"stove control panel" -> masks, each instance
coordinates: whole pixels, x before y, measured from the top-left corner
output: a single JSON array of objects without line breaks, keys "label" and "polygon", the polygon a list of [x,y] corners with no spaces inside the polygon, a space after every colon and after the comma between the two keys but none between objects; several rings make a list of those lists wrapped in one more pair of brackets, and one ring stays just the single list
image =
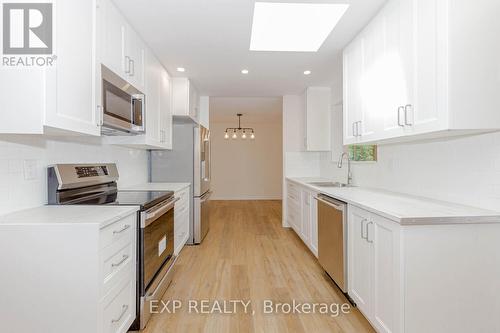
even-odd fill
[{"label": "stove control panel", "polygon": [[109,175],[108,171],[107,166],[76,166],[75,169],[78,178],[85,178],[92,177],[105,176]]}]

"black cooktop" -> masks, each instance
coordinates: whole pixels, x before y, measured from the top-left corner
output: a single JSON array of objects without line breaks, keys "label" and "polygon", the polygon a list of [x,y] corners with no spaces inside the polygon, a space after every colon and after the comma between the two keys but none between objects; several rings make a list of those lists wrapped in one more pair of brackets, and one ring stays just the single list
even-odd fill
[{"label": "black cooktop", "polygon": [[174,191],[113,191],[92,196],[88,198],[83,198],[77,202],[72,202],[72,204],[93,205],[117,205],[140,206],[142,210],[146,210],[163,201],[170,199],[174,195]]},{"label": "black cooktop", "polygon": [[142,209],[148,209],[163,201],[170,199],[174,195],[174,191],[118,191],[116,199],[114,203],[118,205],[140,205]]}]

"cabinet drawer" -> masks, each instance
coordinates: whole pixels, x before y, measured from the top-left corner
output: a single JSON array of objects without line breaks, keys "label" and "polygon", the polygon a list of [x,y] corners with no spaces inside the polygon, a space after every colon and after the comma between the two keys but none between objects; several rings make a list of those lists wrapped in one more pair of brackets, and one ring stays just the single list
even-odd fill
[{"label": "cabinet drawer", "polygon": [[103,316],[103,333],[123,333],[127,332],[135,317],[135,279],[131,279],[122,284],[122,285],[115,297],[111,298],[104,307]]},{"label": "cabinet drawer", "polygon": [[175,211],[174,215],[176,219],[178,217],[180,216],[188,214],[189,206],[188,204],[185,204],[178,207],[176,204]]},{"label": "cabinet drawer", "polygon": [[287,185],[287,197],[297,200],[299,200],[300,192],[297,186],[297,185],[294,184],[289,182]]},{"label": "cabinet drawer", "polygon": [[131,239],[135,234],[137,222],[137,214],[133,214],[129,216],[108,226],[100,230],[100,248],[102,249],[110,245],[115,242],[119,241],[126,238]]},{"label": "cabinet drawer", "polygon": [[188,207],[189,205],[189,189],[187,189],[176,193],[176,197],[180,198],[179,199],[176,203],[175,205],[175,209],[180,211]]},{"label": "cabinet drawer", "polygon": [[102,280],[103,286],[102,295],[106,295],[117,283],[119,281],[128,278],[134,279],[134,268],[136,264],[135,242],[125,239],[122,241],[116,242],[116,243],[103,250],[103,255],[101,264]]}]

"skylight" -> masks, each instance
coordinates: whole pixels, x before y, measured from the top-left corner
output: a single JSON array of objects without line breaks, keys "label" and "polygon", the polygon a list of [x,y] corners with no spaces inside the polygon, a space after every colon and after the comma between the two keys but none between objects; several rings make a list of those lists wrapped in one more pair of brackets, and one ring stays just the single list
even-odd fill
[{"label": "skylight", "polygon": [[281,3],[259,2],[255,2],[250,50],[254,51],[290,51],[317,52],[321,46],[347,10],[349,6],[348,4]]}]

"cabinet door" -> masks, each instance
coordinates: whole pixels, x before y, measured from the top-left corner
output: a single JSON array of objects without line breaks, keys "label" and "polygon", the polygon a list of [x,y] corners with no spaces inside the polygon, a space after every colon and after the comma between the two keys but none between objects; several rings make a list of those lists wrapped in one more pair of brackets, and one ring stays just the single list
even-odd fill
[{"label": "cabinet door", "polygon": [[169,76],[166,70],[162,66],[161,71],[161,80],[160,103],[160,129],[161,133],[162,143],[165,149],[172,149],[172,123],[171,98],[171,81]]},{"label": "cabinet door", "polygon": [[438,107],[438,93],[444,95],[448,93],[439,85],[440,79],[444,76],[438,72],[439,68],[447,67],[443,64],[438,64],[438,55],[439,31],[446,31],[446,22],[444,14],[440,15],[440,6],[443,6],[443,1],[437,0],[402,0],[404,4],[403,19],[411,15],[412,28],[411,32],[412,40],[411,45],[405,44],[405,48],[410,55],[413,73],[409,77],[413,84],[407,103],[409,107],[406,111],[406,127],[409,134],[425,133],[447,128],[447,110],[445,106]]},{"label": "cabinet door", "polygon": [[367,226],[367,237],[369,242],[373,242],[373,321],[379,332],[402,332],[401,323],[401,313],[400,289],[401,282],[400,265],[400,226],[393,222],[379,216],[373,215],[371,220]]},{"label": "cabinet door", "polygon": [[311,234],[310,241],[310,245],[311,249],[316,257],[318,257],[318,224],[317,201],[314,199],[317,195],[317,193],[312,193],[312,195],[310,205],[311,209],[310,216]]},{"label": "cabinet door", "polygon": [[304,242],[308,247],[310,242],[311,228],[311,202],[312,200],[310,192],[306,190],[301,190],[301,231],[300,235]]},{"label": "cabinet door", "polygon": [[362,43],[360,38],[356,38],[344,51],[343,56],[343,95],[344,106],[343,111],[344,141],[344,145],[356,143],[358,138],[356,135],[357,122],[361,120],[362,104],[362,99],[360,86],[361,84],[363,60],[362,53]]},{"label": "cabinet door", "polygon": [[99,34],[103,40],[99,52],[101,56],[100,58],[103,64],[111,70],[126,79],[129,71],[129,63],[126,59],[125,48],[125,35],[126,23],[120,12],[118,10],[110,0],[102,0],[98,10],[99,12],[99,21],[102,20],[103,31],[100,31]]},{"label": "cabinet door", "polygon": [[190,114],[189,106],[191,97],[190,94],[190,89],[189,80],[186,78],[172,78],[172,114],[176,116],[189,116]]},{"label": "cabinet door", "polygon": [[128,75],[128,81],[134,85],[137,89],[142,90],[144,89],[144,81],[145,45],[139,36],[133,29],[130,25],[127,25],[125,32],[125,45],[126,61],[128,61],[128,65],[127,69]]},{"label": "cabinet door", "polygon": [[382,138],[390,138],[399,137],[405,135],[404,131],[405,115],[404,106],[408,103],[406,75],[406,69],[401,51],[402,46],[401,41],[403,37],[401,26],[403,22],[401,22],[401,0],[390,0],[380,13],[380,15],[384,23],[382,28],[384,36],[385,44],[383,57],[381,61],[383,70],[380,80],[383,90],[381,95],[384,99],[383,106],[381,133]]},{"label": "cabinet door", "polygon": [[349,238],[348,249],[348,268],[349,272],[348,293],[366,317],[370,317],[372,311],[371,307],[372,301],[372,281],[371,277],[372,267],[372,257],[371,244],[366,239],[366,226],[370,219],[370,214],[356,207],[348,206],[348,223]]},{"label": "cabinet door", "polygon": [[97,113],[95,101],[95,91],[96,69],[95,65],[96,53],[94,21],[96,17],[96,5],[95,1],[76,2],[58,1],[54,8],[55,12],[56,26],[65,28],[56,30],[56,41],[54,51],[57,57],[55,66],[46,70],[46,104],[44,124],[49,127],[74,132],[100,136],[100,128],[97,121]]},{"label": "cabinet door", "polygon": [[331,97],[331,92],[330,88],[320,87],[313,87],[306,90],[305,99],[306,109],[305,107],[306,119],[306,150],[311,151],[329,151],[331,140],[330,134],[331,128],[331,105],[330,101]]},{"label": "cabinet door", "polygon": [[376,135],[380,134],[378,126],[383,116],[384,110],[384,104],[386,101],[384,94],[384,85],[381,79],[385,76],[383,65],[384,48],[383,21],[381,17],[377,15],[365,29],[360,36],[362,45],[362,79],[360,80],[361,98],[361,116],[359,119],[360,123],[358,128],[360,137],[359,142],[376,139]]},{"label": "cabinet door", "polygon": [[188,105],[189,113],[190,117],[196,121],[200,120],[199,119],[199,102],[198,93],[196,89],[189,80],[188,82],[189,96],[189,107]]},{"label": "cabinet door", "polygon": [[146,102],[146,134],[149,140],[160,143],[161,139],[160,110],[161,80],[161,73],[162,67],[161,65],[152,52],[148,52],[146,59]]}]

